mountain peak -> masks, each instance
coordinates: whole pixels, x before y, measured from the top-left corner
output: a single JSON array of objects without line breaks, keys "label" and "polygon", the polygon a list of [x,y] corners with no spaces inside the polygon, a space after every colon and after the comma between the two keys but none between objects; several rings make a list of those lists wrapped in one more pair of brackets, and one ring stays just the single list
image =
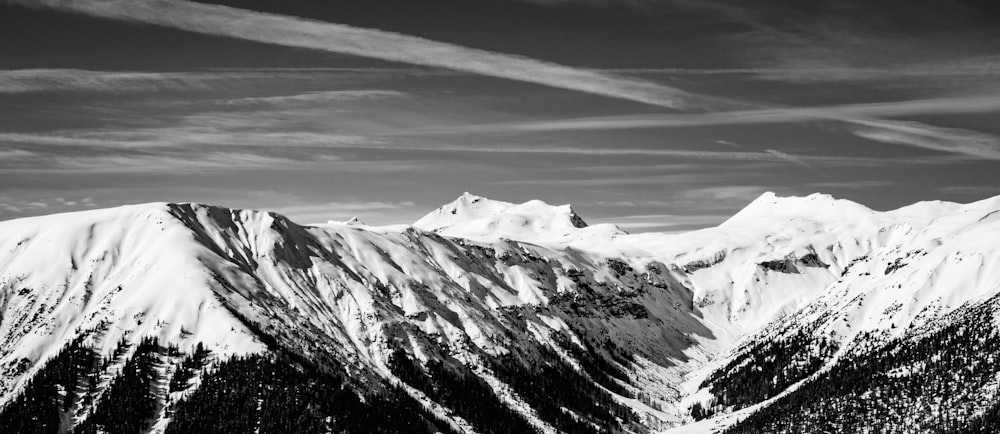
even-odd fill
[{"label": "mountain peak", "polygon": [[496,200],[492,200],[485,197],[466,192],[455,200],[439,208],[439,210],[444,210],[453,215],[466,214],[479,214],[497,211],[515,206],[513,203]]},{"label": "mountain peak", "polygon": [[356,226],[367,226],[367,223],[366,223],[358,217],[354,216],[347,220],[328,220],[326,224],[329,225],[335,225]]},{"label": "mountain peak", "polygon": [[[591,228],[569,205],[554,206],[540,200],[532,200],[519,204],[489,199],[466,192],[455,200],[433,211],[414,223],[415,227],[451,236],[478,239],[488,239],[493,240],[501,238],[524,240],[532,240],[560,238]],[[599,225],[602,232],[621,233],[619,229]]]},{"label": "mountain peak", "polygon": [[849,200],[835,198],[828,194],[814,193],[804,197],[794,196],[780,196],[773,192],[769,191],[762,194],[723,223],[723,225],[752,223],[761,219],[782,218],[806,218],[820,221],[837,220],[849,218],[858,218],[871,215],[875,212],[865,206]]},{"label": "mountain peak", "polygon": [[488,199],[482,196],[476,195],[466,191],[457,199],[456,200],[466,201],[473,202],[481,200]]}]

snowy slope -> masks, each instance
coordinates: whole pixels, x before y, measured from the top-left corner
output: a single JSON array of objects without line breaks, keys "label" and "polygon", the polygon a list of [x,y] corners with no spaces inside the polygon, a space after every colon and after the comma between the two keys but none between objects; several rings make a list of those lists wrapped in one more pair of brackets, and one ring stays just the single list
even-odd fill
[{"label": "snowy slope", "polygon": [[[800,299],[758,332],[755,327],[745,328],[746,337],[736,347],[693,378],[688,387],[694,388],[709,374],[722,376],[706,385],[687,402],[712,403],[716,398],[709,391],[709,386],[733,380],[741,365],[758,356],[762,347],[775,342],[788,342],[805,339],[813,349],[796,353],[795,360],[817,359],[819,371],[802,372],[804,381],[830,369],[844,358],[851,358],[888,344],[901,345],[926,333],[917,331],[936,323],[953,311],[984,302],[1000,294],[1000,252],[996,249],[1000,236],[1000,197],[969,204],[926,202],[887,212],[875,212],[849,203],[816,197],[801,199],[774,199],[767,196],[764,205],[771,205],[777,209],[765,210],[758,201],[725,223],[722,228],[749,227],[807,219],[818,224],[819,232],[811,237],[798,237],[796,243],[811,238],[805,249],[816,252],[834,273],[814,287],[812,295]],[[764,279],[772,293],[796,293],[795,288]],[[717,423],[707,421],[676,432],[709,432]],[[816,344],[836,351],[825,355],[815,351]],[[733,423],[738,419],[724,415],[727,410],[723,404],[721,420]],[[791,390],[802,385],[789,385]],[[774,393],[780,395],[780,386]]]},{"label": "snowy slope", "polygon": [[[837,337],[845,344],[861,333],[872,332],[894,336],[945,314],[966,303],[987,298],[1000,292],[1000,251],[996,248],[1000,237],[1000,199],[996,198],[965,205],[938,203],[920,204],[895,211],[890,214],[898,223],[879,230],[880,247],[857,259],[846,272],[806,309],[797,313],[800,322],[822,323],[821,332]],[[914,223],[914,215],[936,215],[935,219],[922,224]],[[820,319],[817,315],[822,311],[839,313],[836,317]]]},{"label": "snowy slope", "polygon": [[[919,231],[936,232],[960,231],[964,224],[954,223],[978,212],[987,213],[996,207],[996,199],[965,205],[936,202],[918,204],[887,212],[877,212],[855,203],[818,194],[802,198],[790,197],[785,198],[766,193],[718,227],[679,234],[639,234],[617,237],[613,240],[621,254],[643,256],[678,266],[683,272],[703,313],[711,316],[717,325],[738,335],[756,330],[778,317],[794,312],[836,283],[851,263],[884,248],[907,249],[906,243],[914,243],[912,251],[922,242],[914,238]],[[986,222],[969,222],[968,230],[981,233],[988,241],[992,235]]]},{"label": "snowy slope", "polygon": [[67,342],[85,330],[99,330],[101,353],[107,353],[122,336],[134,340],[149,335],[187,347],[203,341],[225,355],[259,351],[264,347],[221,304],[210,285],[210,275],[198,260],[204,249],[191,236],[190,232],[171,216],[167,204],[148,204],[113,209],[63,214],[4,222],[0,227],[0,378],[0,395],[5,398],[18,381],[31,375],[38,362],[52,356]]},{"label": "snowy slope", "polygon": [[[579,362],[553,339],[569,339],[585,357],[609,357],[596,333],[610,333],[630,351],[663,364],[687,343],[680,329],[659,330],[648,324],[669,322],[692,327],[689,312],[668,301],[684,290],[665,269],[636,270],[602,256],[505,241],[485,244],[446,238],[410,227],[371,228],[340,223],[306,228],[273,213],[187,204],[155,204],[0,223],[5,255],[2,334],[3,398],[8,400],[49,357],[77,336],[86,335],[106,356],[122,336],[134,342],[147,335],[188,350],[196,342],[205,343],[220,356],[265,351],[264,341],[323,366],[346,366],[357,384],[396,377],[387,364],[391,355],[399,351],[422,362],[441,360],[481,375],[501,398],[544,432],[553,430],[509,385],[493,376],[489,359],[504,355],[532,367],[536,359],[558,354],[565,370]],[[638,385],[621,385],[632,405],[644,406],[631,398]],[[653,385],[674,394],[671,384]],[[670,346],[645,344],[659,341],[674,342]]]},{"label": "snowy slope", "polygon": [[[900,336],[969,302],[991,296],[1000,290],[1000,260],[995,245],[1000,236],[1000,197],[967,205],[933,202],[882,212],[820,194],[797,198],[765,194],[718,227],[679,234],[627,234],[611,225],[588,226],[569,206],[551,206],[537,200],[515,205],[466,194],[410,225],[374,227],[352,221],[304,227],[274,213],[190,204],[152,204],[0,222],[0,405],[10,399],[48,359],[79,335],[107,355],[122,337],[132,342],[149,335],[186,350],[201,341],[221,359],[237,354],[286,352],[321,367],[345,369],[354,386],[363,389],[381,381],[400,385],[399,356],[480,378],[502,403],[540,432],[567,431],[573,418],[624,430],[632,421],[610,422],[604,409],[566,403],[561,411],[574,417],[566,420],[551,414],[544,405],[563,391],[554,385],[530,391],[510,375],[533,376],[532,384],[545,384],[552,375],[577,375],[594,402],[609,398],[628,407],[644,427],[658,429],[690,422],[689,405],[712,399],[706,377],[749,354],[755,344],[801,332],[847,352],[860,335]],[[462,432],[483,428],[445,405],[412,384],[406,392]]]}]

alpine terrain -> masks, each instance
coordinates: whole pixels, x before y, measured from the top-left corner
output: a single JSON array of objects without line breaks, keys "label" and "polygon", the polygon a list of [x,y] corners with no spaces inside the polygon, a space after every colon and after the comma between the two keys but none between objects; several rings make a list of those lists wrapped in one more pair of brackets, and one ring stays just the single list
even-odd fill
[{"label": "alpine terrain", "polygon": [[540,201],[513,204],[465,194],[410,225],[370,226],[356,220],[304,226],[275,213],[187,203],[153,203],[0,222],[0,433],[219,433],[360,432],[523,433],[996,432],[1000,426],[1000,197],[967,204],[926,201],[885,213],[819,193],[801,198],[764,194],[719,226],[685,233],[628,233],[610,224],[590,225],[568,205],[552,206]]}]

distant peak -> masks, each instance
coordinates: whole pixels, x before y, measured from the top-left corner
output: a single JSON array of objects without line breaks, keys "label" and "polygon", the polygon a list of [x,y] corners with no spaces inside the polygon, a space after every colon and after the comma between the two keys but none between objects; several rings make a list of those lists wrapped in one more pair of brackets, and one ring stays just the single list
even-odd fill
[{"label": "distant peak", "polygon": [[795,203],[807,203],[818,204],[838,202],[851,202],[849,201],[837,199],[830,195],[822,193],[813,193],[807,196],[802,197],[798,196],[780,196],[771,190],[763,193],[749,204],[747,208],[758,206],[785,205]]},{"label": "distant peak", "polygon": [[367,226],[367,223],[366,223],[358,217],[356,216],[344,221],[338,220],[329,220],[325,223],[328,225],[335,225],[358,226]]},{"label": "distant peak", "polygon": [[500,212],[505,209],[515,206],[515,204],[501,201],[493,200],[467,192],[465,192],[453,201],[442,206],[431,212],[428,216],[436,215],[447,216],[456,216],[456,218],[476,218]]},{"label": "distant peak", "polygon": [[478,195],[468,192],[465,192],[450,204],[464,203],[468,204],[485,203],[493,203],[510,205],[514,205],[513,203],[505,202],[497,200],[490,199],[483,196]]},{"label": "distant peak", "polygon": [[[414,227],[453,236],[488,239],[498,238],[521,239],[532,239],[567,236],[589,226],[569,205],[552,205],[540,200],[532,200],[518,204],[489,199],[466,192],[453,201],[433,211],[414,223]],[[609,229],[606,231],[618,233],[622,231]]]},{"label": "distant peak", "polygon": [[464,192],[458,199],[458,200],[470,202],[474,202],[485,199],[484,197],[473,194],[469,192]]},{"label": "distant peak", "polygon": [[755,220],[778,217],[785,218],[808,218],[818,220],[833,220],[845,218],[856,218],[871,215],[874,211],[862,205],[852,201],[843,199],[838,199],[828,194],[814,193],[804,197],[792,196],[780,196],[773,192],[769,191],[762,194],[722,224],[743,223],[750,223]]}]

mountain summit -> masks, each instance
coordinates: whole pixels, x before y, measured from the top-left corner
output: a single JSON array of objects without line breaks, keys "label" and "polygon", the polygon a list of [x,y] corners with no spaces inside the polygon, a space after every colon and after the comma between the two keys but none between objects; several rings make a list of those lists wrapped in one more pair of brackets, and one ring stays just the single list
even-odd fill
[{"label": "mountain summit", "polygon": [[554,206],[538,200],[517,204],[489,199],[466,192],[451,203],[442,206],[418,220],[412,226],[448,236],[480,240],[497,240],[502,239],[544,241],[567,240],[598,235],[608,236],[626,233],[610,224],[590,226],[568,205]]},{"label": "mountain summit", "polygon": [[803,197],[783,197],[771,192],[765,192],[727,220],[724,225],[753,223],[755,221],[797,218],[805,218],[820,221],[843,221],[863,219],[872,215],[874,211],[860,204],[848,200],[838,199],[826,194],[816,193]]}]

